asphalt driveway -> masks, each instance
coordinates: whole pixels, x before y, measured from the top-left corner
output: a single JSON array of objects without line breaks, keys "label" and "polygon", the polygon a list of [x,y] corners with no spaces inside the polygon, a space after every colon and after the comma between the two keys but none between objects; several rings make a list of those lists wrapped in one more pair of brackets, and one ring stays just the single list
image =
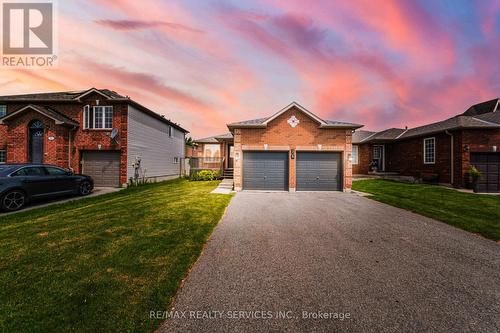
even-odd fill
[{"label": "asphalt driveway", "polygon": [[306,332],[403,332],[407,331],[448,332],[462,331],[489,332],[500,332],[500,246],[494,242],[436,221],[353,194],[339,193],[257,193],[243,192],[237,194],[230,204],[226,215],[215,230],[202,255],[191,271],[176,299],[172,313],[163,313],[164,318],[173,315],[178,318],[168,320],[161,329],[165,332],[267,332],[271,331]]}]

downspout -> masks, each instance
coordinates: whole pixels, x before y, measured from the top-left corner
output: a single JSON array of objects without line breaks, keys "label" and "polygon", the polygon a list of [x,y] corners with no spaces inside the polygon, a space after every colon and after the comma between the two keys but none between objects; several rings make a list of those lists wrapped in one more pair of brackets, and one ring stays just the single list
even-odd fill
[{"label": "downspout", "polygon": [[451,160],[451,174],[450,181],[451,179],[451,184],[453,187],[454,181],[454,136],[447,130],[445,130],[445,133],[450,136],[451,142],[450,154]]},{"label": "downspout", "polygon": [[71,154],[72,136],[72,130],[73,132],[76,128],[76,126],[73,126],[73,128],[70,128],[69,132],[68,149],[68,166],[71,171],[74,171],[71,165],[72,157],[71,159],[72,154]]}]

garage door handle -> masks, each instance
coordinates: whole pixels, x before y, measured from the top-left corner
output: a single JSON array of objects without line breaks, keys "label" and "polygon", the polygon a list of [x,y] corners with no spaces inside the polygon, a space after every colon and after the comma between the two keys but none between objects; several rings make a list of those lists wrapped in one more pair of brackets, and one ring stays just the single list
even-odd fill
[{"label": "garage door handle", "polygon": [[264,176],[264,179],[267,179],[267,176]]},{"label": "garage door handle", "polygon": [[319,176],[315,178],[318,180],[321,178]]}]

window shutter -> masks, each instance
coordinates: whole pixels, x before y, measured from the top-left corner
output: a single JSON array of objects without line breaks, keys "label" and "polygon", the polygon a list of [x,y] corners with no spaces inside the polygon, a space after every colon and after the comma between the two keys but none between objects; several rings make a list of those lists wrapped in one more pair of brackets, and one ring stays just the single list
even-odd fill
[{"label": "window shutter", "polygon": [[84,129],[88,129],[90,125],[90,107],[91,106],[88,105],[84,106],[84,112],[83,116],[84,120]]}]

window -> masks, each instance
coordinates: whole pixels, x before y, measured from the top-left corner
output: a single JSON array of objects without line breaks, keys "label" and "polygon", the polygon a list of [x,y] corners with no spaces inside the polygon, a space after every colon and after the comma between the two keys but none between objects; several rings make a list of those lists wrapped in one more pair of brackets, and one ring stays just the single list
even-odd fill
[{"label": "window", "polygon": [[13,174],[13,176],[45,176],[45,173],[42,167],[24,167]]},{"label": "window", "polygon": [[84,108],[84,113],[83,117],[84,123],[84,129],[112,129],[113,125],[113,106],[97,106],[91,107],[87,105]]},{"label": "window", "polygon": [[352,148],[352,164],[358,164],[358,147],[357,145],[353,145]]},{"label": "window", "polygon": [[179,162],[179,157],[174,157],[173,159],[173,163],[176,164],[180,163]]},{"label": "window", "polygon": [[173,131],[172,126],[168,126],[168,133],[169,137],[173,137],[172,136]]},{"label": "window", "polygon": [[218,144],[205,144],[204,146],[204,150],[203,157],[206,158],[218,158],[221,156],[220,145]]},{"label": "window", "polygon": [[424,164],[434,164],[435,162],[435,138],[428,138],[424,139]]},{"label": "window", "polygon": [[45,167],[45,169],[49,175],[54,176],[68,175],[67,174],[67,173],[64,169],[53,167]]},{"label": "window", "polygon": [[0,150],[0,163],[6,163],[6,151],[4,150]]},{"label": "window", "polygon": [[0,105],[0,118],[1,118],[6,115],[7,109],[6,105]]}]

